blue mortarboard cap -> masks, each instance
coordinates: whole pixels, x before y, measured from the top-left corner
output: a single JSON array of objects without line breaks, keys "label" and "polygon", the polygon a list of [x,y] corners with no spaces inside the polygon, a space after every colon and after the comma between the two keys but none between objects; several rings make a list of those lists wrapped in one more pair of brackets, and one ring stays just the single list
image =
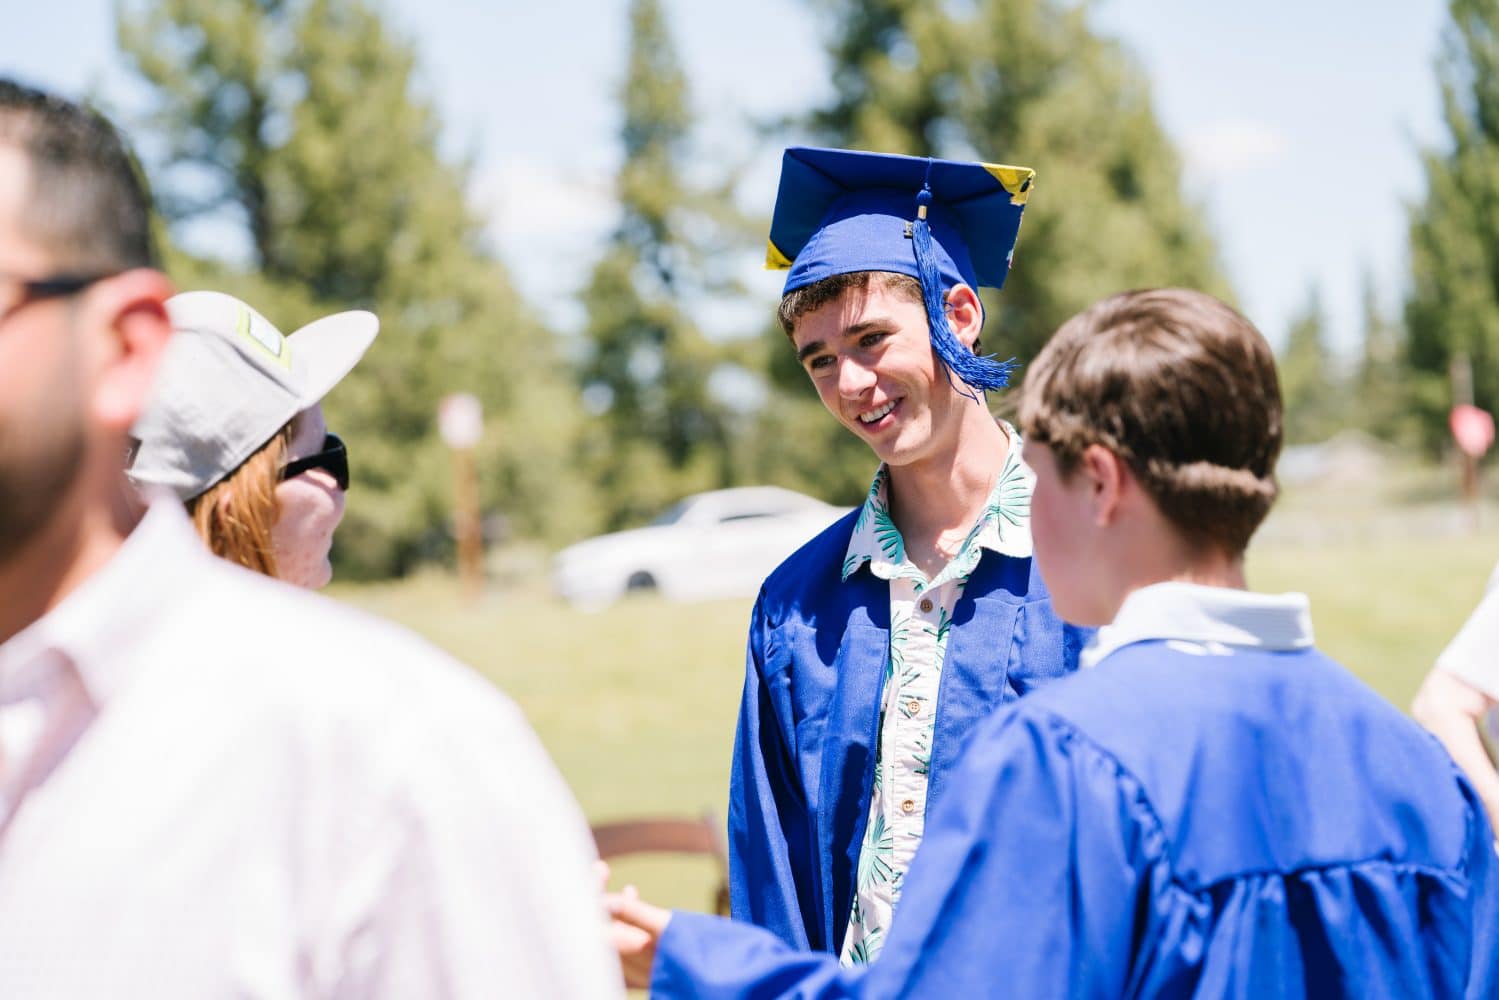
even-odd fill
[{"label": "blue mortarboard cap", "polygon": [[1010,265],[1024,205],[1033,185],[1034,172],[1028,168],[836,149],[790,148],[785,153],[767,253],[767,268],[789,270],[784,292],[788,293],[837,274],[869,270],[908,274],[921,282],[935,350],[948,369],[976,390],[998,389],[1007,383],[1011,363],[976,356],[953,337],[945,317],[942,293],[960,282],[973,287],[1002,287]]}]

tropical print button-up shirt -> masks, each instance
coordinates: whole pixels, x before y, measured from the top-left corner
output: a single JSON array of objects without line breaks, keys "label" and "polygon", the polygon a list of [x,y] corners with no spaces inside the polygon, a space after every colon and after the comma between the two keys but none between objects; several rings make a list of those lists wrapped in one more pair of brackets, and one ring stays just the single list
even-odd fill
[{"label": "tropical print button-up shirt", "polygon": [[984,549],[1023,559],[1031,556],[1030,508],[1035,476],[1020,458],[1021,440],[1013,428],[1002,423],[1010,439],[1007,458],[989,496],[986,507],[949,563],[931,580],[906,557],[904,541],[889,512],[888,469],[880,466],[853,531],[841,575],[845,580],[867,563],[871,573],[890,582],[890,637],[880,713],[879,737],[868,822],[858,861],[855,894],[841,956],[843,966],[865,964],[877,958],[900,897],[903,878],[922,839],[939,682],[953,610]]}]

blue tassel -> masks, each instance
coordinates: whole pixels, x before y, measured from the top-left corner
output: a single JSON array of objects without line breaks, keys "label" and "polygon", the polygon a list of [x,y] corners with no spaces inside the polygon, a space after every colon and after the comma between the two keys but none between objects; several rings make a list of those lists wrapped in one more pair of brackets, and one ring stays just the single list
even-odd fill
[{"label": "blue tassel", "polygon": [[917,197],[918,212],[911,229],[918,273],[935,352],[948,371],[950,384],[954,374],[974,392],[953,385],[975,401],[981,401],[977,393],[1001,389],[1007,386],[1015,360],[998,361],[994,355],[979,356],[955,338],[946,317],[941,277],[934,256],[927,211],[933,199],[929,187],[925,186]]}]

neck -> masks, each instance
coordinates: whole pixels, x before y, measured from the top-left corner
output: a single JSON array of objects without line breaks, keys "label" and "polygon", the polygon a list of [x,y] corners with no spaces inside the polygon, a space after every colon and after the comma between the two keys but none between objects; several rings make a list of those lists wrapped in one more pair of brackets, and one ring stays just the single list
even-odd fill
[{"label": "neck", "polygon": [[105,565],[118,550],[132,526],[124,495],[125,485],[121,483],[118,495],[111,493],[103,503],[90,504],[80,482],[64,497],[50,521],[0,566],[0,643],[4,643],[60,604],[74,590]]},{"label": "neck", "polygon": [[1184,545],[1164,550],[1157,559],[1139,558],[1130,569],[1107,620],[1112,620],[1128,596],[1135,591],[1157,583],[1176,582],[1238,590],[1248,590],[1242,554],[1231,554],[1218,549],[1193,549]]},{"label": "neck", "polygon": [[1219,554],[1209,560],[1183,569],[1171,577],[1172,581],[1196,584],[1206,586],[1244,590],[1248,589],[1242,556],[1235,557]]},{"label": "neck", "polygon": [[889,487],[892,516],[914,563],[931,574],[925,563],[941,557],[938,567],[954,553],[944,551],[950,542],[961,541],[981,513],[1012,444],[1004,429],[982,407],[975,407],[948,448],[912,464],[890,468]]}]

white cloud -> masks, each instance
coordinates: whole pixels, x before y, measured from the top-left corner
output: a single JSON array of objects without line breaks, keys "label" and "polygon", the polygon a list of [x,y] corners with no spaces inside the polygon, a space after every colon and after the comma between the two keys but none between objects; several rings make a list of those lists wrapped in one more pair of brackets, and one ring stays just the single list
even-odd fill
[{"label": "white cloud", "polygon": [[479,173],[470,192],[476,209],[489,220],[486,229],[492,246],[506,263],[523,295],[547,309],[552,321],[566,330],[579,327],[582,317],[572,299],[600,253],[605,238],[618,219],[611,174],[603,171],[563,170],[543,162],[512,157],[497,168]]},{"label": "white cloud", "polygon": [[1229,120],[1216,122],[1188,133],[1183,143],[1188,168],[1200,176],[1209,177],[1275,165],[1285,157],[1289,144],[1284,134],[1273,126],[1260,122],[1244,120]]},{"label": "white cloud", "polygon": [[490,219],[489,232],[497,239],[508,244],[519,239],[550,244],[570,242],[580,238],[592,240],[608,230],[616,219],[611,177],[607,174],[560,170],[548,163],[519,159],[509,159],[496,169],[483,172],[477,179],[473,193],[476,205]]}]

